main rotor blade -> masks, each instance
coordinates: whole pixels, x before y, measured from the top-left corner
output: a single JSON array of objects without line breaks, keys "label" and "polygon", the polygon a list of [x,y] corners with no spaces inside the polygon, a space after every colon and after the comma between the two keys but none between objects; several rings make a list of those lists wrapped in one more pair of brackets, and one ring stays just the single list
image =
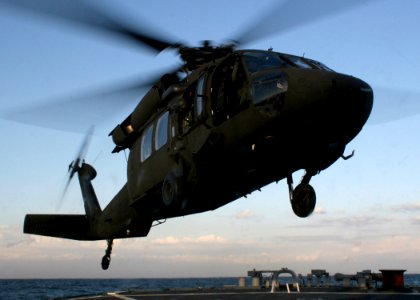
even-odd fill
[{"label": "main rotor blade", "polygon": [[371,115],[367,123],[373,125],[395,121],[420,114],[420,94],[417,92],[404,89],[398,89],[378,86],[373,88],[374,92],[374,103]]},{"label": "main rotor blade", "polygon": [[161,36],[158,38],[145,33],[145,31],[151,32],[151,29],[146,30],[143,28],[142,30],[136,29],[121,21],[122,16],[117,17],[108,11],[106,13],[104,9],[100,10],[94,6],[84,1],[64,0],[57,1],[55,0],[0,0],[0,4],[5,4],[13,7],[37,14],[47,16],[59,21],[69,21],[75,24],[80,25],[103,32],[112,37],[121,38],[139,44],[147,46],[155,51],[160,52],[172,46],[177,46],[179,45]]},{"label": "main rotor blade", "polygon": [[332,14],[337,13],[358,5],[367,4],[370,0],[348,0],[344,1],[336,0],[320,0],[316,1],[312,0],[289,0],[280,4],[270,8],[268,12],[260,16],[258,19],[251,23],[233,39],[239,44],[243,44],[259,40],[273,34],[277,34],[289,31],[290,29],[310,23]]},{"label": "main rotor blade", "polygon": [[[144,93],[158,79],[152,77],[153,82],[136,79],[116,84],[112,84],[85,92],[79,92],[59,97],[55,97],[42,101],[37,102],[33,105],[19,108],[2,114],[0,117],[4,119],[21,123],[47,128],[72,132],[84,133],[89,126],[94,125],[101,125],[119,112],[130,111],[141,99]],[[106,128],[107,133],[111,128]]]}]

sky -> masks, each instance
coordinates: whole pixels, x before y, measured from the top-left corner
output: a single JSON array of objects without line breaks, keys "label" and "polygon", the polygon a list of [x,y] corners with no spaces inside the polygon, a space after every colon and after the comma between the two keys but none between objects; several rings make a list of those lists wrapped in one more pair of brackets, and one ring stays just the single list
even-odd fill
[{"label": "sky", "polygon": [[[371,85],[376,96],[371,118],[362,131],[347,147],[346,154],[355,149],[355,156],[348,161],[340,160],[310,180],[317,193],[317,206],[314,214],[305,219],[295,217],[289,203],[287,185],[284,180],[211,212],[167,220],[165,224],[153,227],[147,237],[115,241],[111,266],[107,272],[100,270],[100,260],[106,248],[106,242],[83,242],[22,234],[24,216],[28,213],[84,213],[80,190],[77,181],[72,183],[65,198],[60,200],[66,179],[67,166],[75,156],[83,138],[83,129],[75,133],[51,129],[0,119],[0,193],[0,278],[80,278],[244,276],[251,269],[276,269],[287,267],[305,275],[312,269],[325,269],[329,272],[353,273],[367,269],[376,270],[390,268],[406,269],[410,273],[420,273],[420,235],[420,166],[419,153],[420,105],[417,101],[420,94],[420,41],[418,37],[420,2],[413,0],[372,1],[280,33],[267,36],[242,46],[249,49],[267,49],[309,57],[322,62],[336,71],[363,79]],[[69,26],[9,8],[0,3],[0,115],[12,110],[41,104],[50,99],[59,99],[140,76],[147,78],[180,62],[174,52],[166,51],[158,55],[135,45],[115,42],[86,29]],[[172,39],[196,45],[204,39],[225,43],[260,16],[279,6],[279,1],[270,0],[198,1],[153,1],[102,1],[114,11],[164,34]],[[98,124],[86,160],[94,165],[99,174],[93,183],[101,205],[105,206],[126,182],[126,160],[124,153],[112,154],[113,144],[107,134],[128,115],[143,95],[138,93],[131,103],[123,103]],[[77,112],[69,111],[68,116],[74,119],[75,127],[83,123]],[[275,10],[278,19],[290,17],[291,11]],[[277,22],[267,22],[266,27],[276,33]],[[298,182],[303,172],[296,172],[293,179]]]}]

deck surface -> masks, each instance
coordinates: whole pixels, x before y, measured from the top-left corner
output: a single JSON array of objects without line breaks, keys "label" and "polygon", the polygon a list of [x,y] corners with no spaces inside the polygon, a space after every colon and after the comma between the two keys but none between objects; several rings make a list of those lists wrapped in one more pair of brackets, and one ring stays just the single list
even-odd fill
[{"label": "deck surface", "polygon": [[289,293],[283,291],[272,293],[268,290],[252,289],[190,289],[159,291],[140,291],[118,292],[109,292],[102,295],[98,295],[74,298],[79,300],[88,299],[124,299],[126,300],[139,299],[158,300],[156,299],[169,300],[181,300],[186,299],[190,300],[199,299],[237,300],[242,299],[246,300],[251,299],[262,300],[269,299],[318,300],[341,299],[372,299],[376,300],[385,299],[420,299],[420,294],[416,291],[406,292],[363,290],[356,289],[350,290],[328,289],[320,289],[312,288],[310,289],[303,289],[300,293],[294,292]]}]

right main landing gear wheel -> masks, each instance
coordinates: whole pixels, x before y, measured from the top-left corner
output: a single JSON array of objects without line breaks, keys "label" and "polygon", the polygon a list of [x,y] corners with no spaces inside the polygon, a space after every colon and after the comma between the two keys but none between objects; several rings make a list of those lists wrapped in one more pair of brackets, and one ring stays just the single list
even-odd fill
[{"label": "right main landing gear wheel", "polygon": [[314,190],[312,186],[308,184],[304,184],[300,184],[293,190],[291,203],[294,213],[301,218],[305,218],[309,216],[314,210],[316,203],[316,195]]},{"label": "right main landing gear wheel", "polygon": [[289,189],[289,195],[292,208],[294,212],[298,217],[305,218],[309,216],[314,210],[316,203],[316,194],[313,188],[309,183],[310,179],[316,173],[312,172],[307,172],[302,179],[301,183],[293,190],[293,180],[291,175],[287,176],[287,181]]}]

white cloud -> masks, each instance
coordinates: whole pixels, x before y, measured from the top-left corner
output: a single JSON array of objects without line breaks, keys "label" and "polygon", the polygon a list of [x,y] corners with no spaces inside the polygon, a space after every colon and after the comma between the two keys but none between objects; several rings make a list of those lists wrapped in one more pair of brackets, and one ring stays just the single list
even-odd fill
[{"label": "white cloud", "polygon": [[254,217],[255,217],[255,213],[249,209],[246,209],[236,214],[235,217],[237,219],[250,219]]},{"label": "white cloud", "polygon": [[326,214],[326,212],[325,208],[321,207],[322,206],[318,206],[316,207],[315,208],[314,213],[317,214]]},{"label": "white cloud", "polygon": [[313,262],[318,260],[320,256],[319,253],[313,253],[315,254],[303,255],[299,255],[295,257],[296,261],[301,262]]},{"label": "white cloud", "polygon": [[155,239],[151,241],[151,242],[155,244],[168,245],[172,245],[182,243],[186,243],[192,241],[188,238],[182,238],[170,236],[168,237]]},{"label": "white cloud", "polygon": [[228,241],[224,238],[220,236],[218,236],[214,234],[210,234],[210,235],[201,236],[196,239],[197,242],[204,243],[224,243]]},{"label": "white cloud", "polygon": [[338,226],[349,228],[352,227],[367,227],[378,226],[382,224],[387,224],[395,220],[395,218],[387,216],[387,217],[375,214],[374,212],[364,214],[356,213],[341,214],[341,215],[337,214],[333,217],[325,218],[317,220],[317,225]]},{"label": "white cloud", "polygon": [[[30,266],[43,266],[42,277],[46,277],[55,272],[67,277],[88,276],[92,277],[151,276],[159,277],[172,276],[219,276],[242,275],[253,268],[267,268],[288,267],[298,272],[308,272],[312,267],[324,268],[331,272],[353,272],[368,268],[374,270],[387,267],[406,268],[416,273],[420,268],[417,257],[420,250],[420,239],[417,235],[413,222],[420,223],[420,217],[410,219],[365,212],[361,213],[345,211],[340,214],[318,214],[309,219],[282,219],[270,220],[270,230],[266,230],[264,226],[257,228],[253,222],[232,222],[232,224],[242,223],[236,234],[231,234],[222,226],[209,233],[201,227],[195,231],[180,230],[178,235],[164,227],[158,228],[149,237],[115,240],[113,253],[112,270],[104,274],[98,265],[106,247],[105,241],[91,242],[83,242],[22,234],[21,227],[0,226],[0,277],[27,277]],[[244,210],[240,213],[245,217],[255,216],[251,210]],[[402,228],[401,223],[402,219],[409,226]],[[8,270],[17,270],[12,275]]]},{"label": "white cloud", "polygon": [[170,236],[162,238],[155,239],[151,241],[152,243],[162,245],[191,244],[215,243],[223,243],[227,241],[226,239],[220,236],[214,234],[210,234],[208,235],[201,236],[195,237],[178,237]]},{"label": "white cloud", "polygon": [[419,225],[420,225],[420,216],[417,216],[412,219],[412,224]]},{"label": "white cloud", "polygon": [[409,202],[411,203],[406,203],[398,205],[395,205],[390,208],[392,212],[398,212],[407,213],[416,212],[420,211],[420,203],[418,202]]}]

